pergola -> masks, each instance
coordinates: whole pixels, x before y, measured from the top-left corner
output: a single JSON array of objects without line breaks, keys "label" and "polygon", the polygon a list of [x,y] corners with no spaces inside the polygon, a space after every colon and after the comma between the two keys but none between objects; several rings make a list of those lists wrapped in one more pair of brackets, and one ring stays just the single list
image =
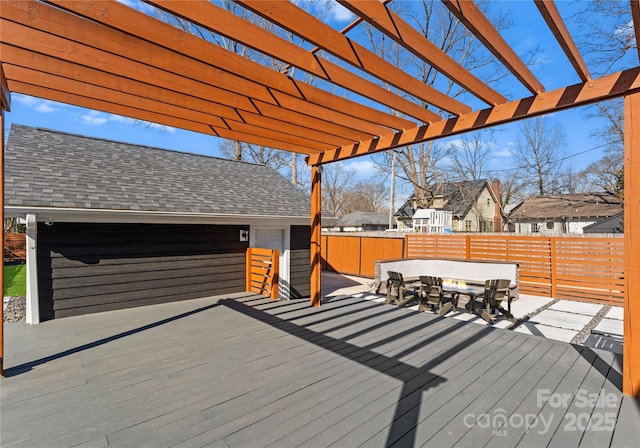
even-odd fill
[{"label": "pergola", "polygon": [[[640,178],[634,175],[640,169],[640,66],[593,79],[553,1],[533,0],[582,82],[548,92],[471,0],[442,0],[445,5],[511,73],[531,93],[524,98],[509,100],[445,53],[379,0],[337,0],[358,18],[354,25],[364,20],[484,103],[477,109],[444,94],[383,59],[289,1],[263,0],[236,0],[237,4],[318,48],[309,51],[205,0],[145,0],[149,5],[281,61],[298,70],[367,98],[375,107],[353,101],[246,58],[114,0],[31,0],[23,1],[3,0],[0,4],[0,129],[4,129],[4,111],[9,111],[14,92],[229,139],[304,154],[311,169],[312,184],[311,233],[311,305],[320,305],[320,253],[321,165],[624,96],[625,122],[625,287],[623,393],[640,396],[640,245],[634,230],[640,226]],[[640,38],[640,0],[630,0],[636,41]],[[340,65],[322,56],[324,52],[343,61]],[[391,85],[403,92],[399,95],[382,86]],[[0,368],[2,372],[3,341],[0,337]]]}]

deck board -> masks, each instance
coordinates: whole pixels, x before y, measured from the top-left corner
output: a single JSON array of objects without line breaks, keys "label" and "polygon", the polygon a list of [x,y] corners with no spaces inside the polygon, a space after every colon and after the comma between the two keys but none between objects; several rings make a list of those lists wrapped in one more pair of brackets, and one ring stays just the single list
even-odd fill
[{"label": "deck board", "polygon": [[[545,339],[349,297],[332,297],[319,308],[311,308],[306,301],[277,302],[254,294],[238,294],[62,319],[33,326],[14,324],[5,326],[7,377],[1,380],[1,443],[3,447],[164,447],[232,447],[459,446],[622,446],[639,438],[627,435],[638,428],[638,409],[621,399],[619,359],[612,354]],[[594,415],[602,409],[579,406],[575,399],[578,391],[612,394],[619,425],[614,432],[562,431],[566,413],[587,412]],[[530,414],[554,419],[549,431],[540,435],[535,429],[465,424],[465,416],[495,413],[500,408],[508,415]],[[567,407],[539,406],[539,390],[568,394],[573,400]]]}]

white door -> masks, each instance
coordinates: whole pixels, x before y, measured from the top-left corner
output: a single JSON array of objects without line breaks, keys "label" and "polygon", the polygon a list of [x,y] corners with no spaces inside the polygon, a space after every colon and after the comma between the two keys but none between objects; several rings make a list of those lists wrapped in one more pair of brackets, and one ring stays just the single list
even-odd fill
[{"label": "white door", "polygon": [[280,270],[279,277],[279,299],[287,300],[290,298],[289,277],[289,261],[288,228],[254,228],[252,234],[251,247],[271,249],[278,250],[280,254],[279,265]]}]

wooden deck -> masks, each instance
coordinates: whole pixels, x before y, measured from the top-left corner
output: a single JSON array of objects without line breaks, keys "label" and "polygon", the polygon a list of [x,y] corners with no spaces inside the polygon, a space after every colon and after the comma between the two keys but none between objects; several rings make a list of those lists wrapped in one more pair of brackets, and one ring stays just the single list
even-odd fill
[{"label": "wooden deck", "polygon": [[40,325],[6,324],[6,378],[1,379],[1,447],[203,447],[323,447],[512,446],[535,447],[551,446],[632,447],[640,440],[638,401],[621,396],[620,360],[610,353],[502,330],[347,297],[331,298],[319,308],[310,308],[307,301],[276,302],[247,293],[48,321]]}]

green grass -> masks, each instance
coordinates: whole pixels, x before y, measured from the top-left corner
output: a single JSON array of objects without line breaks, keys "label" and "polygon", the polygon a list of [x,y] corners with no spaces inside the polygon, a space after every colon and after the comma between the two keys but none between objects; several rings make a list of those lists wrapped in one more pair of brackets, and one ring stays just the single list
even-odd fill
[{"label": "green grass", "polygon": [[5,284],[4,291],[4,296],[16,297],[17,296],[26,296],[26,265],[10,265],[4,267],[4,280]]}]

